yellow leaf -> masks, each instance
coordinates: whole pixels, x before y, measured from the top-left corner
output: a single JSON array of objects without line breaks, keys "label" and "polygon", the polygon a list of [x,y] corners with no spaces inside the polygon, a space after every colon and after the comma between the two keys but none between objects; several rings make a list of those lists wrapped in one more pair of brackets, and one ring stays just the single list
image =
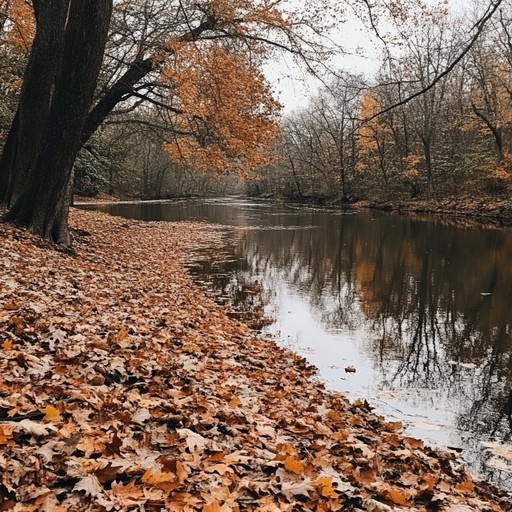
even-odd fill
[{"label": "yellow leaf", "polygon": [[304,465],[298,460],[292,457],[287,457],[284,462],[284,468],[288,471],[292,473],[298,474],[302,474],[304,471]]},{"label": "yellow leaf", "polygon": [[9,339],[6,339],[3,343],[3,349],[4,351],[8,351],[12,349],[13,343],[13,341]]},{"label": "yellow leaf", "polygon": [[58,423],[62,421],[59,410],[53,406],[49,405],[40,411],[45,414],[44,418],[42,418],[46,421],[52,422],[54,423]]}]

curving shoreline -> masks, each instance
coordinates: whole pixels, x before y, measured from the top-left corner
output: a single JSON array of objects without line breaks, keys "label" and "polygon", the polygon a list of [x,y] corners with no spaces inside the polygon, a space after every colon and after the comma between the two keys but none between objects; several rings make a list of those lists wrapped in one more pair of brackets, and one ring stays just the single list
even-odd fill
[{"label": "curving shoreline", "polygon": [[341,394],[327,392],[314,378],[314,371],[303,359],[265,339],[254,336],[244,324],[231,319],[192,282],[183,265],[202,246],[220,240],[216,225],[184,223],[144,223],[111,217],[98,213],[73,210],[71,220],[75,236],[74,255],[61,253],[40,243],[34,236],[8,225],[0,225],[0,273],[3,285],[0,300],[0,446],[0,505],[30,504],[34,510],[132,510],[143,505],[149,510],[458,510],[512,510],[512,497],[488,484],[474,480],[466,473],[453,453],[434,450],[400,433],[401,425],[376,416],[366,402],[349,403]]}]

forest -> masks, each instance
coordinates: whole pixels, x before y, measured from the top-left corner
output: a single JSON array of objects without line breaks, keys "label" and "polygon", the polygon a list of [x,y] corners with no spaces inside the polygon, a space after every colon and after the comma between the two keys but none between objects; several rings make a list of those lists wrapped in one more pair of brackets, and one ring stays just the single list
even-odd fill
[{"label": "forest", "polygon": [[[425,199],[439,201],[449,197],[484,196],[506,203],[512,183],[511,110],[512,82],[511,3],[507,0],[478,4],[432,3],[410,0],[395,3],[356,1],[334,6],[323,0],[299,7],[279,2],[164,2],[156,0],[114,1],[96,80],[92,81],[73,161],[74,193],[83,196],[108,195],[146,199],[240,193],[314,202],[347,203],[364,200],[383,201]],[[37,25],[31,4],[21,0],[2,0],[0,7],[0,88],[3,100],[0,109],[0,145],[5,144],[21,98],[40,99],[41,83],[28,95],[22,86]],[[310,95],[291,111],[282,109],[273,78],[265,75],[265,66],[287,54],[291,69],[303,69],[302,79],[315,82]],[[339,63],[349,51],[344,47],[343,30],[355,24],[361,26],[373,49],[360,49],[369,63],[357,72]],[[4,150],[0,167],[4,200],[13,205],[18,185],[4,181],[13,168],[8,155],[13,152]],[[29,129],[19,137],[40,139]],[[58,80],[71,87],[62,75]],[[35,112],[29,101],[24,107]]]}]

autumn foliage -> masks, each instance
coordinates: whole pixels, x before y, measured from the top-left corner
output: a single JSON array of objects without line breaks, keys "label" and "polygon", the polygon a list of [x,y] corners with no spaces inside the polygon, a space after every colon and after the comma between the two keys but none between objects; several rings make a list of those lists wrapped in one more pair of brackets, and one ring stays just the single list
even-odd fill
[{"label": "autumn foliage", "polygon": [[24,0],[0,0],[0,33],[5,31],[7,43],[21,48],[27,51],[31,45],[35,30],[33,11],[30,3]]},{"label": "autumn foliage", "polygon": [[[272,156],[269,149],[280,133],[277,118],[280,106],[272,98],[270,89],[263,76],[252,64],[250,53],[240,51],[234,52],[228,47],[214,46],[203,48],[175,41],[168,43],[175,57],[163,69],[161,80],[173,89],[176,99],[172,121],[177,136],[165,146],[174,161],[184,160],[194,168],[204,171],[219,172],[234,170],[241,176],[246,175],[271,161]],[[185,137],[191,133],[194,137]]]}]

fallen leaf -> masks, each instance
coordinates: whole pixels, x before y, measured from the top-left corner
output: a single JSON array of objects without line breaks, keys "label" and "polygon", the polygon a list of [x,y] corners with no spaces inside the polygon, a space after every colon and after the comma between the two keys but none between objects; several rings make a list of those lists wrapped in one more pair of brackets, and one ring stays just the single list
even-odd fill
[{"label": "fallen leaf", "polygon": [[148,469],[141,478],[141,481],[149,485],[157,485],[163,483],[171,483],[175,481],[177,475],[167,472],[162,472],[156,469]]},{"label": "fallen leaf", "polygon": [[43,409],[41,409],[41,412],[45,414],[43,420],[54,423],[58,423],[62,421],[59,410],[53,406],[49,405],[50,406],[47,406]]},{"label": "fallen leaf", "polygon": [[176,430],[180,437],[185,439],[187,446],[191,452],[198,450],[204,450],[208,443],[208,440],[199,434],[196,433],[189,429],[178,429]]},{"label": "fallen leaf", "polygon": [[291,500],[295,495],[305,496],[309,497],[309,493],[315,490],[309,478],[307,478],[300,482],[283,482],[281,485],[281,493]]},{"label": "fallen leaf", "polygon": [[315,480],[314,484],[318,489],[321,496],[331,498],[337,499],[338,495],[335,491],[331,477],[322,477],[316,480]]},{"label": "fallen leaf", "polygon": [[203,507],[203,512],[221,512],[221,507],[218,501],[216,500],[213,501]]},{"label": "fallen leaf", "polygon": [[302,474],[304,471],[304,465],[299,460],[292,457],[287,457],[284,461],[284,468],[288,471],[295,474]]}]

